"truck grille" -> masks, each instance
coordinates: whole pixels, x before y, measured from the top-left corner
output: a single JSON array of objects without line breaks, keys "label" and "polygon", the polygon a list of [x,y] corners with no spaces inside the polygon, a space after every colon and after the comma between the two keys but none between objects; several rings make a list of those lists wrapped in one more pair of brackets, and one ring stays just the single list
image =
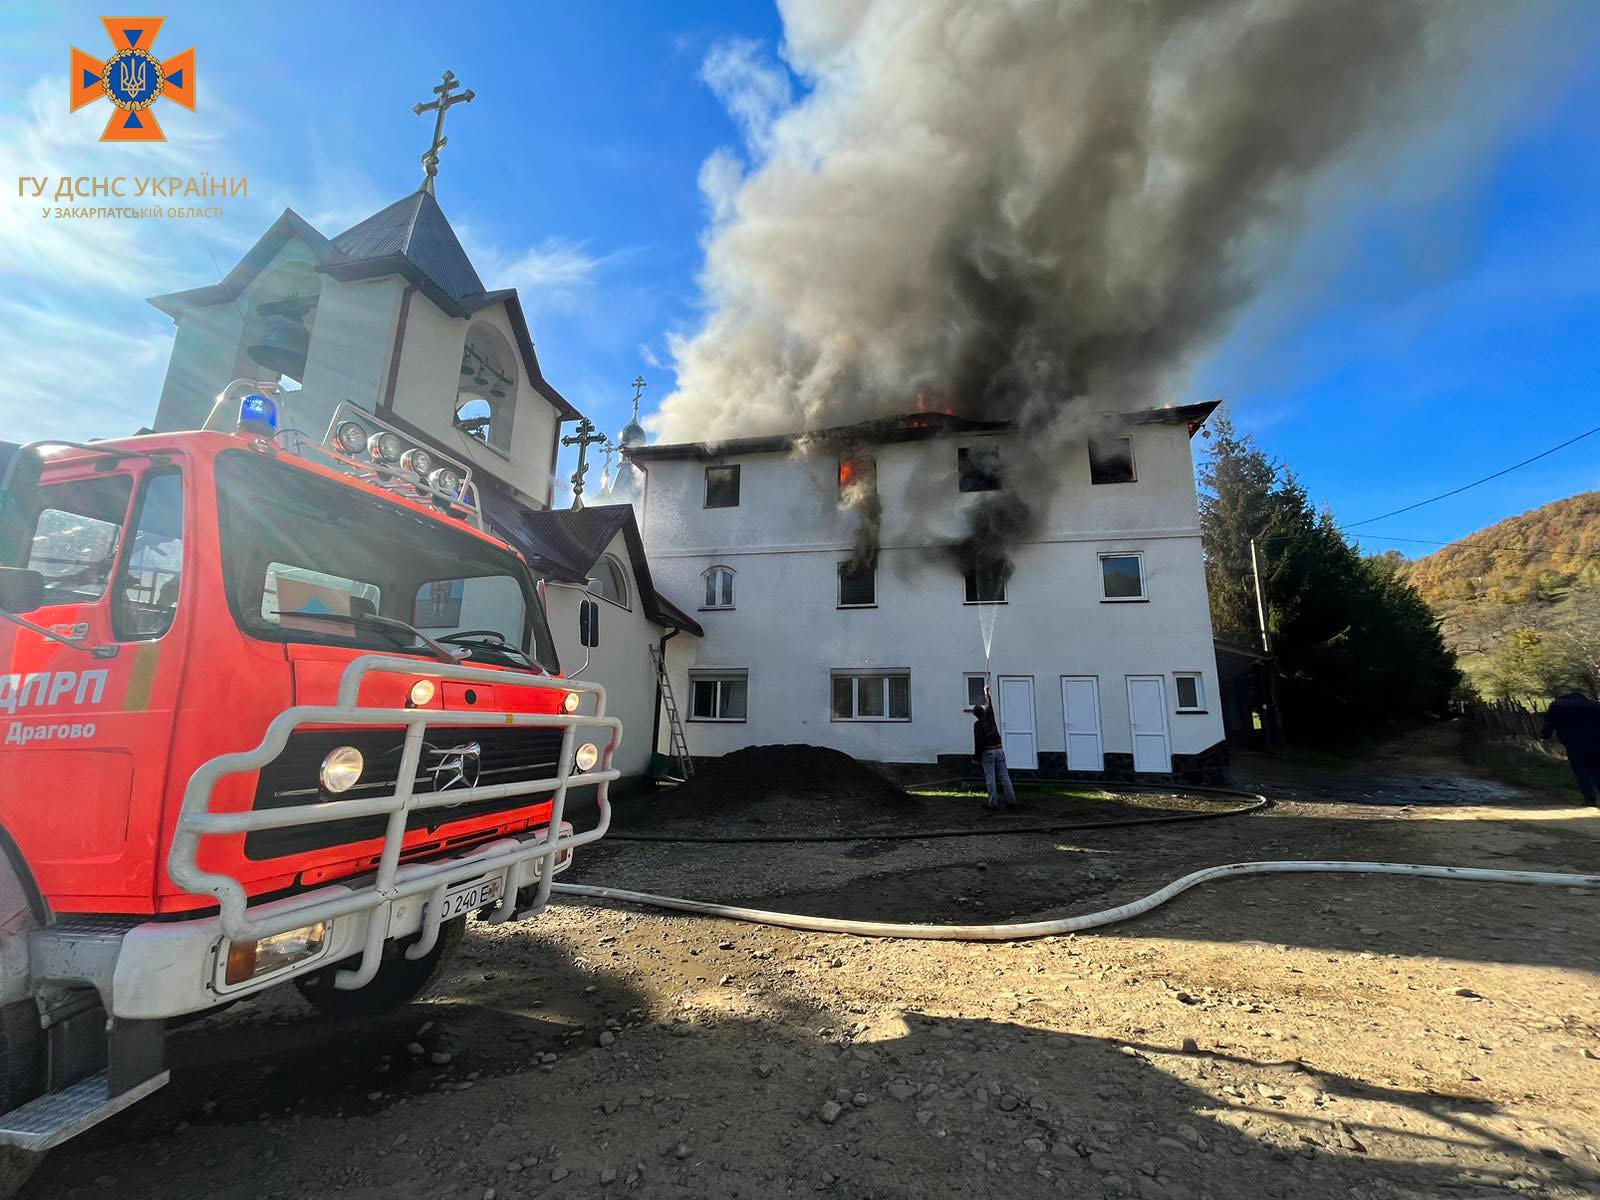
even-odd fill
[{"label": "truck grille", "polygon": [[[258,810],[391,794],[396,788],[405,731],[396,729],[293,733],[283,751],[261,770],[253,807]],[[429,728],[413,786],[417,795],[452,786],[456,772],[449,762],[451,752],[474,744],[477,748],[477,784],[484,785],[554,778],[557,770],[562,734],[559,729],[465,727],[461,729]],[[383,837],[387,821],[384,816],[368,816],[281,828],[253,830],[245,836],[246,857],[261,860]],[[407,828],[434,830],[448,823],[541,804],[549,797],[543,793],[416,810],[408,816]],[[317,780],[321,763],[330,750],[347,744],[360,750],[366,763],[359,783],[337,797],[324,795]],[[454,780],[457,789],[471,785],[470,767],[464,780]]]}]

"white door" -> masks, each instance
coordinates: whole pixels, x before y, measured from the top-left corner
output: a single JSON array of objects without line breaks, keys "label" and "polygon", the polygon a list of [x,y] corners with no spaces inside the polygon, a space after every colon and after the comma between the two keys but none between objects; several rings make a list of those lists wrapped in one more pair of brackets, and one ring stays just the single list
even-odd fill
[{"label": "white door", "polygon": [[1061,677],[1061,683],[1068,770],[1098,772],[1104,771],[1104,762],[1098,694],[1098,681],[1096,677]]},{"label": "white door", "polygon": [[1135,772],[1171,773],[1171,761],[1163,676],[1128,676],[1127,681],[1128,697],[1133,746],[1134,768]]},{"label": "white door", "polygon": [[1019,769],[1037,769],[1037,758],[1034,701],[1034,685],[1032,677],[1002,676],[998,678],[999,688],[999,717],[1001,734],[1008,767]]}]

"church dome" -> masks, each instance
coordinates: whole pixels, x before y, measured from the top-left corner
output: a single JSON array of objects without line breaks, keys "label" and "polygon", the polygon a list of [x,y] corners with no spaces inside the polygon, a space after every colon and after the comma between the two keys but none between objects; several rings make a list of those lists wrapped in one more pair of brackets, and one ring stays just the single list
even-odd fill
[{"label": "church dome", "polygon": [[635,415],[635,419],[631,420],[622,430],[618,438],[618,445],[623,448],[630,448],[646,444],[647,434]]}]

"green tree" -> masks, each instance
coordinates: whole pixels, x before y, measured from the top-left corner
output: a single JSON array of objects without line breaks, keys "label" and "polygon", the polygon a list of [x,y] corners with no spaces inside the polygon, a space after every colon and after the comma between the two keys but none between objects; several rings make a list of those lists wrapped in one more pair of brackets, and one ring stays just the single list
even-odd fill
[{"label": "green tree", "polygon": [[1201,465],[1201,518],[1214,629],[1218,637],[1254,642],[1258,636],[1250,556],[1250,539],[1256,540],[1274,654],[1278,665],[1283,725],[1291,740],[1310,742],[1344,741],[1444,712],[1458,679],[1453,655],[1444,645],[1437,619],[1405,577],[1403,562],[1396,554],[1364,558],[1344,539],[1329,512],[1315,513],[1305,490],[1287,469],[1269,459],[1248,435],[1241,436],[1225,416],[1213,424],[1207,460]]}]

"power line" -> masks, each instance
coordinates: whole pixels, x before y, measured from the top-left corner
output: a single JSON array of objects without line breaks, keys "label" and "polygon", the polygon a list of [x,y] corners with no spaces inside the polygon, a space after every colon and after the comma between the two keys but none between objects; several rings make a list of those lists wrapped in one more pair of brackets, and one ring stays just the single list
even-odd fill
[{"label": "power line", "polygon": [[1600,432],[1600,425],[1534,456],[1467,484],[1438,495],[1374,517],[1344,525],[1346,529],[1379,521],[1453,496],[1526,466],[1593,435]]}]

